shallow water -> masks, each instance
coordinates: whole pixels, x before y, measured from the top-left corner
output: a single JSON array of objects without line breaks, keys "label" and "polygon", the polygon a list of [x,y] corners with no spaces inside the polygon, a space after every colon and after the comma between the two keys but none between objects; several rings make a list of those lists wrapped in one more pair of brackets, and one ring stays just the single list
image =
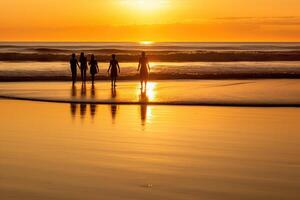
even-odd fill
[{"label": "shallow water", "polygon": [[266,80],[183,80],[155,81],[149,82],[146,91],[141,92],[139,83],[132,81],[120,81],[115,89],[111,88],[110,82],[97,82],[93,88],[89,81],[86,85],[82,85],[79,81],[73,88],[69,82],[29,82],[7,83],[0,83],[0,97],[55,102],[81,103],[104,104],[139,104],[172,105],[210,105],[233,106],[300,106],[300,80],[296,79],[270,79]]},{"label": "shallow water", "polygon": [[131,106],[80,104],[63,104],[0,100],[1,119],[0,134],[0,198],[5,200],[24,199],[114,199],[212,199],[216,200],[235,199],[270,199],[277,200],[281,199],[294,200],[299,199],[300,163],[300,126],[299,122],[300,108],[264,108],[161,106]]}]

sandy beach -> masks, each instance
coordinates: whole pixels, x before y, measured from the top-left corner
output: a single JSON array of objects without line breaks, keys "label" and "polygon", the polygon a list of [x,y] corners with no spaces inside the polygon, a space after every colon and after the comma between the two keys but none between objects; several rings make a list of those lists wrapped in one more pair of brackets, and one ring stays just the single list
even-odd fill
[{"label": "sandy beach", "polygon": [[75,105],[80,112],[74,112],[74,105],[25,101],[1,100],[0,153],[0,193],[1,199],[11,200],[16,199],[103,199],[163,199],[292,199],[299,199],[300,162],[299,155],[300,150],[299,125],[300,108],[263,108],[164,106],[86,105],[85,110],[79,105]]},{"label": "sandy beach", "polygon": [[66,1],[56,0],[0,0],[1,15],[0,52],[0,200],[253,200],[300,200],[300,28],[300,0],[262,0],[258,1],[214,0],[131,0],[91,1],[75,0]]}]

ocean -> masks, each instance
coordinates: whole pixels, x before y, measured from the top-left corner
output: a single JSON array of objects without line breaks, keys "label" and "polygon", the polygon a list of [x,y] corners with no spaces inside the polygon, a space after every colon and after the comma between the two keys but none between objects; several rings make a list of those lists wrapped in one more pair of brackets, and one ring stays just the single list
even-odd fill
[{"label": "ocean", "polygon": [[104,80],[108,79],[106,71],[108,67],[108,63],[112,54],[116,54],[121,66],[121,73],[119,79],[130,80],[138,78],[136,70],[139,56],[142,51],[146,51],[152,68],[150,78],[154,80],[173,79],[238,79],[261,78],[300,78],[300,43],[61,43],[36,43],[26,42],[22,43],[2,42],[0,45],[0,81],[53,80],[69,80],[70,76],[70,70],[68,61],[72,53],[78,54],[83,51],[88,55],[95,54],[100,66],[99,80]]}]

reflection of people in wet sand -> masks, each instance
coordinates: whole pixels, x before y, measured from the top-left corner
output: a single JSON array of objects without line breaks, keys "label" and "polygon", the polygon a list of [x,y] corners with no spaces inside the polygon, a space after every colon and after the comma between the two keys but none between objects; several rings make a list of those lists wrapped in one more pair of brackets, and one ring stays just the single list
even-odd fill
[{"label": "reflection of people in wet sand", "polygon": [[[119,107],[115,104],[111,104],[111,113],[113,121],[114,123],[114,119],[115,120],[118,108]],[[111,92],[111,98],[114,99],[118,96],[117,95],[116,88],[114,87],[112,87]]]},{"label": "reflection of people in wet sand", "polygon": [[76,59],[76,55],[73,53],[70,60],[70,65],[72,76],[72,81],[73,85],[76,83],[77,79],[77,65],[79,68],[78,60]]},{"label": "reflection of people in wet sand", "polygon": [[86,82],[86,72],[88,68],[87,59],[88,58],[84,55],[83,51],[80,56],[79,63],[80,61],[81,76],[82,82]]},{"label": "reflection of people in wet sand", "polygon": [[83,83],[81,89],[81,99],[82,103],[80,105],[80,114],[82,118],[84,118],[86,114],[87,106],[86,102],[85,104],[84,101],[85,97],[86,99],[86,85],[87,84]]},{"label": "reflection of people in wet sand", "polygon": [[[90,106],[90,113],[92,118],[94,118],[94,117],[96,113],[97,105],[95,103],[91,103]],[[96,90],[94,85],[92,85],[91,90],[91,99],[94,100],[96,96]]]},{"label": "reflection of people in wet sand", "polygon": [[111,107],[111,113],[113,121],[114,123],[115,120],[118,108],[116,104],[112,104]]},{"label": "reflection of people in wet sand", "polygon": [[96,60],[94,55],[91,55],[91,59],[89,63],[90,67],[90,71],[92,82],[93,85],[95,80],[95,76],[99,71],[99,69],[97,60]]},{"label": "reflection of people in wet sand", "polygon": [[142,52],[142,54],[139,60],[138,71],[140,72],[140,76],[141,88],[142,90],[147,88],[147,82],[149,77],[150,67],[148,58],[146,57],[146,53],[144,52]]},{"label": "reflection of people in wet sand", "polygon": [[[76,116],[77,108],[77,104],[75,103],[70,103],[70,106],[71,114],[74,118]],[[74,85],[72,85],[71,93],[71,97],[74,98],[76,98],[77,93],[76,88],[76,86]]]},{"label": "reflection of people in wet sand", "polygon": [[[82,118],[86,117],[87,107],[87,103],[85,103],[86,97],[87,97],[87,93],[86,84],[83,83],[81,87],[80,96],[81,99],[79,100],[81,101],[80,106],[80,114],[81,118]],[[97,104],[92,102],[88,105],[90,105],[90,114],[92,118],[94,118],[96,114],[97,108]],[[75,117],[77,113],[78,103],[70,103],[70,108],[71,114],[74,118]],[[74,85],[71,90],[71,95],[72,99],[76,99],[77,95],[77,93],[76,86]],[[92,85],[91,90],[91,100],[94,100],[96,97],[96,89],[94,85]]]},{"label": "reflection of people in wet sand", "polygon": [[120,67],[118,61],[117,62],[116,57],[114,53],[112,56],[112,61],[111,59],[110,64],[107,72],[109,73],[110,72],[111,79],[111,83],[112,87],[115,87],[116,86],[116,82],[118,75],[118,71],[120,74]]},{"label": "reflection of people in wet sand", "polygon": [[145,90],[141,90],[140,101],[141,105],[140,109],[141,117],[142,125],[145,125],[147,118],[147,104],[148,100],[147,91]]},{"label": "reflection of people in wet sand", "polygon": [[111,88],[111,98],[114,99],[118,96],[117,95],[116,88]]}]

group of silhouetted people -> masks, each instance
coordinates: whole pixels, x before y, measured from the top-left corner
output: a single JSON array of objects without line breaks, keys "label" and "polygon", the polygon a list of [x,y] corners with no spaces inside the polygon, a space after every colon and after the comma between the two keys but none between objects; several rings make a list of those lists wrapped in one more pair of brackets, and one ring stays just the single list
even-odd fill
[{"label": "group of silhouetted people", "polygon": [[[88,65],[90,68],[90,73],[91,77],[92,85],[94,85],[95,79],[96,74],[99,73],[99,68],[98,63],[94,55],[92,54],[89,63],[87,57],[82,53],[80,54],[79,63],[78,61],[75,54],[73,53],[70,60],[70,64],[72,75],[72,82],[74,86],[77,80],[77,67],[80,69],[82,82],[85,83],[87,79],[87,75]],[[142,89],[147,86],[147,82],[149,77],[150,68],[149,61],[147,57],[145,52],[142,52],[140,59],[139,58],[138,70],[140,74],[141,88]],[[121,72],[120,67],[115,54],[113,54],[107,71],[110,75],[112,87],[116,87],[116,83],[118,75]]]},{"label": "group of silhouetted people", "polygon": [[81,73],[81,78],[83,83],[87,82],[86,81],[86,73],[88,69],[88,64],[90,67],[90,72],[91,76],[92,84],[94,84],[95,76],[99,71],[98,63],[94,55],[91,55],[91,58],[89,62],[88,63],[87,57],[83,54],[85,53],[81,53],[79,60],[79,63],[78,61],[75,54],[73,53],[70,60],[70,64],[72,75],[72,79],[73,85],[76,83],[77,79],[77,67],[80,69]]}]

